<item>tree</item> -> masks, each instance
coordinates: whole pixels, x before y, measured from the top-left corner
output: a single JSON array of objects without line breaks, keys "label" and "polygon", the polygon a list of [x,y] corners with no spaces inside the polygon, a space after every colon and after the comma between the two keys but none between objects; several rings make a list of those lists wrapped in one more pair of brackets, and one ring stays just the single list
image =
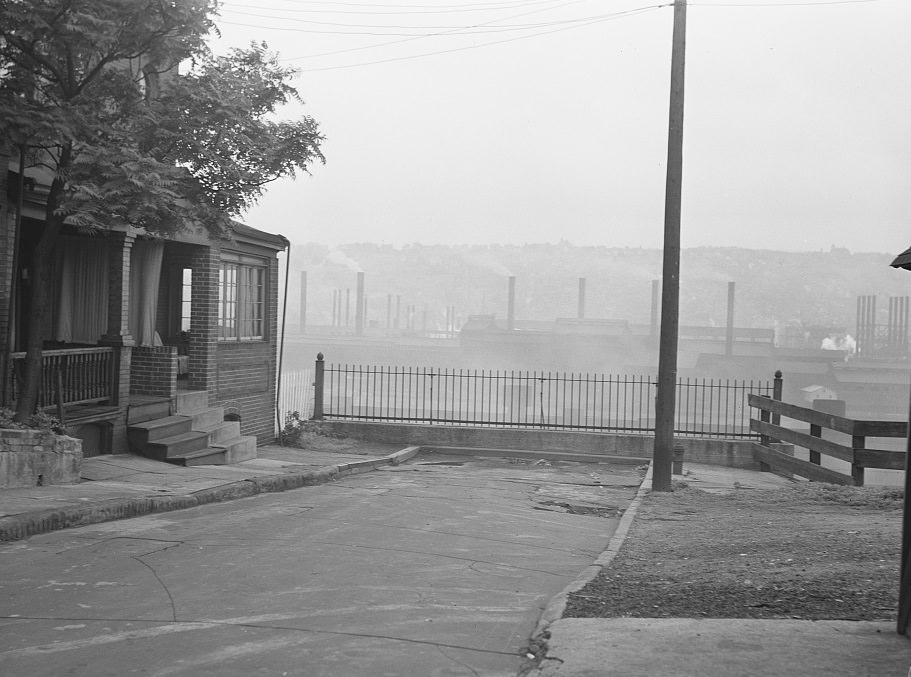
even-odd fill
[{"label": "tree", "polygon": [[272,116],[279,107],[299,97],[290,83],[294,71],[281,66],[263,43],[219,57],[210,54],[204,39],[215,28],[216,0],[0,0],[0,135],[34,167],[43,168],[50,180],[43,231],[31,262],[31,313],[28,320],[23,386],[17,405],[17,418],[24,421],[36,409],[41,366],[42,331],[48,320],[51,262],[61,230],[67,225],[88,233],[130,224],[160,236],[200,228],[217,237],[225,233],[232,219],[258,200],[268,182],[306,170],[314,161],[323,161],[318,123],[306,116],[293,121],[275,121]]}]

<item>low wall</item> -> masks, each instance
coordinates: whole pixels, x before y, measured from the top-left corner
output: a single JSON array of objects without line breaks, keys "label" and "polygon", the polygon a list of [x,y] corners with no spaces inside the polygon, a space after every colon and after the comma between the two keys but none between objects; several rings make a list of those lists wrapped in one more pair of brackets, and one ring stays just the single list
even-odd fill
[{"label": "low wall", "polygon": [[0,488],[24,487],[57,484],[72,484],[80,481],[83,458],[81,440],[72,437],[55,435],[54,433],[32,430],[18,430],[2,429],[0,433]]},{"label": "low wall", "polygon": [[173,398],[176,394],[177,364],[177,348],[173,346],[138,346],[133,348],[130,367],[130,394]]},{"label": "low wall", "polygon": [[[653,456],[654,436],[646,435],[468,427],[338,421],[323,421],[325,426],[356,439],[410,446],[434,446],[477,449],[520,450],[542,452],[557,452],[626,457],[633,459],[649,459]],[[759,470],[759,464],[753,460],[752,441],[699,438],[678,438],[674,442],[683,446],[685,461],[737,468]]]}]

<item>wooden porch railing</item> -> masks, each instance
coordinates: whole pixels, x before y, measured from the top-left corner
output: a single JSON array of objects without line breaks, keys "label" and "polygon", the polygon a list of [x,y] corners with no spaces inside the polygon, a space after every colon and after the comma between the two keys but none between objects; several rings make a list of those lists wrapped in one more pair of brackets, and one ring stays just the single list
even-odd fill
[{"label": "wooden porch railing", "polygon": [[[59,404],[66,406],[80,404],[105,402],[111,399],[113,378],[112,372],[113,358],[113,349],[109,347],[86,348],[42,351],[42,374],[39,389],[39,408],[49,408]],[[11,354],[10,373],[7,381],[10,390],[9,402],[15,402],[18,397],[26,352],[20,352]]]},{"label": "wooden porch railing", "polygon": [[[907,438],[908,422],[856,420],[770,399],[762,396],[750,395],[748,405],[760,411],[760,418],[750,420],[750,428],[761,435],[761,441],[754,443],[754,456],[764,470],[774,469],[791,473],[815,481],[863,486],[865,468],[905,470],[906,452],[867,448],[867,438]],[[775,442],[787,443],[809,450],[809,460],[798,459],[774,447]],[[850,475],[822,466],[822,455],[850,463]],[[809,424],[809,433],[783,426],[778,422],[781,416]],[[851,437],[850,446],[823,438],[823,430],[833,431]]]}]

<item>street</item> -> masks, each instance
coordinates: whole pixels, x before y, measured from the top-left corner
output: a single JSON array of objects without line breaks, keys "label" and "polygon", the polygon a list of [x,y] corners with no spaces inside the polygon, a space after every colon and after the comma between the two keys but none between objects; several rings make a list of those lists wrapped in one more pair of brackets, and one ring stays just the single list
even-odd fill
[{"label": "street", "polygon": [[244,675],[516,675],[541,609],[604,550],[619,515],[634,495],[640,476],[634,467],[425,455],[406,465],[348,477],[331,484],[58,532],[0,546],[0,662],[9,677],[51,675]]}]

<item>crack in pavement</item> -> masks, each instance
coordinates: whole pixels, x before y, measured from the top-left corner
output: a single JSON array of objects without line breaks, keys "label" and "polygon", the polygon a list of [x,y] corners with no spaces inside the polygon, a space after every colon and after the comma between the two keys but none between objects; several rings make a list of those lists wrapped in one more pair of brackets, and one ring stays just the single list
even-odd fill
[{"label": "crack in pavement", "polygon": [[107,542],[120,539],[127,540],[156,542],[169,544],[138,555],[131,555],[130,558],[141,564],[149,570],[160,586],[164,591],[168,598],[172,616],[171,621],[177,622],[177,617],[176,602],[167,585],[152,565],[141,558],[160,553],[184,544],[186,541],[166,541],[162,539],[158,539],[135,537],[115,537],[104,542]]},{"label": "crack in pavement", "polygon": [[[89,622],[107,622],[149,624],[157,624],[151,628],[110,633],[80,640],[73,640],[0,651],[0,656],[8,658],[50,654],[131,640],[156,637],[164,634],[211,629],[217,627],[233,627],[328,635],[344,637],[385,640],[441,648],[446,648],[500,656],[520,656],[515,652],[480,648],[456,644],[373,633],[351,632],[310,628],[257,621],[255,617],[217,620],[170,620],[86,618],[76,617],[0,616],[0,618],[16,621]],[[272,614],[265,618],[288,620],[296,616]]]},{"label": "crack in pavement", "polygon": [[438,645],[436,648],[441,655],[448,660],[452,661],[454,663],[463,667],[472,673],[476,677],[480,677],[480,673],[479,673],[466,663],[455,658],[451,656],[444,651],[443,647]]}]

